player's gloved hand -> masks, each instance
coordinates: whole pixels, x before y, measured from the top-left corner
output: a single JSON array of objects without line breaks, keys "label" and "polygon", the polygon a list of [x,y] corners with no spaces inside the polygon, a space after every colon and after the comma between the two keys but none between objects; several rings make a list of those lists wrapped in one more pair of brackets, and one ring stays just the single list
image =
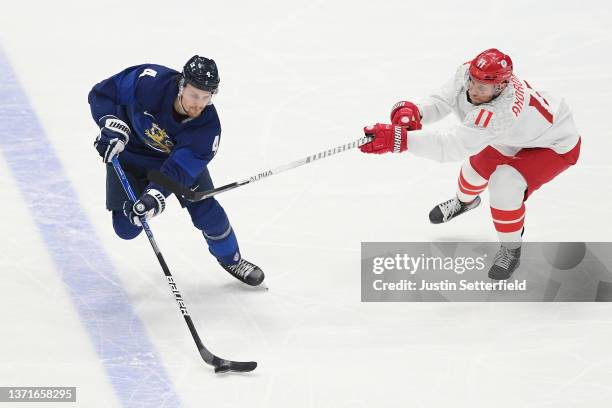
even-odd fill
[{"label": "player's gloved hand", "polygon": [[399,153],[407,150],[407,130],[405,127],[379,123],[375,125],[364,127],[364,131],[365,135],[375,137],[372,141],[360,147],[360,150],[365,153],[369,153],[380,154],[393,152],[394,153]]},{"label": "player's gloved hand", "polygon": [[111,115],[106,115],[99,120],[100,132],[95,141],[94,146],[99,153],[105,163],[111,162],[112,158],[118,155],[125,147],[129,140],[131,132],[129,127],[126,123],[115,116]]},{"label": "player's gloved hand", "polygon": [[409,130],[418,130],[422,129],[421,118],[418,108],[414,103],[407,101],[400,101],[395,104],[392,109],[390,115],[391,122],[393,125],[406,127]]},{"label": "player's gloved hand", "polygon": [[161,192],[155,189],[147,189],[136,202],[130,201],[125,201],[123,205],[123,211],[125,215],[132,224],[136,226],[142,226],[140,219],[142,216],[147,221],[153,217],[163,212],[165,208],[165,197]]}]

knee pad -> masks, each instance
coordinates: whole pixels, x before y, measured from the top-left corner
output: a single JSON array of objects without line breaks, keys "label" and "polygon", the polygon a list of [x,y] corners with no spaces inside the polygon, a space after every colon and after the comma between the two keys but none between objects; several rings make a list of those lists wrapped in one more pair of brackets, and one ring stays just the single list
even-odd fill
[{"label": "knee pad", "polygon": [[112,217],[113,227],[116,235],[125,240],[129,240],[133,239],[141,233],[143,227],[138,227],[130,223],[127,217],[120,211],[112,210]]},{"label": "knee pad", "polygon": [[508,165],[499,165],[489,179],[489,189],[491,206],[497,208],[518,208],[524,200],[524,195],[527,188],[527,183],[522,175],[514,168]]}]

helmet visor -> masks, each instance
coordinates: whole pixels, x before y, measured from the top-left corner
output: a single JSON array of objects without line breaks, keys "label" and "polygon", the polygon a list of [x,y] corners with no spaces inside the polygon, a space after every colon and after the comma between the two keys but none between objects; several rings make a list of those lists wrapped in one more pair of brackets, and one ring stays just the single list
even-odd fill
[{"label": "helmet visor", "polygon": [[482,82],[475,79],[470,75],[468,75],[468,79],[467,86],[470,97],[487,98],[491,98],[495,96],[499,91],[499,85],[495,84],[487,83]]}]

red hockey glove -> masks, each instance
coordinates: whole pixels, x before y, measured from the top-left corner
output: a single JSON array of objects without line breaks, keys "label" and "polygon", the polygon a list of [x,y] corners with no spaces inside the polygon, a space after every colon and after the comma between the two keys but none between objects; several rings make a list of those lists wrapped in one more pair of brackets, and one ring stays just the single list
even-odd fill
[{"label": "red hockey glove", "polygon": [[393,125],[406,127],[409,130],[418,130],[422,129],[421,118],[418,108],[414,103],[406,101],[400,101],[393,106],[390,116]]},{"label": "red hockey glove", "polygon": [[369,153],[380,154],[393,152],[394,153],[399,153],[407,150],[407,129],[403,127],[386,124],[376,124],[376,125],[364,127],[364,133],[368,136],[372,136],[374,137],[373,141],[360,147],[360,150],[365,153]]}]

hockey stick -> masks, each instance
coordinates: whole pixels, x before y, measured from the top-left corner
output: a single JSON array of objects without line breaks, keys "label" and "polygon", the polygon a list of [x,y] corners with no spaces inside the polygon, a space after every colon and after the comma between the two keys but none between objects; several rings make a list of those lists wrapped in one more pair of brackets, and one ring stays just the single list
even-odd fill
[{"label": "hockey stick", "polygon": [[[257,362],[240,362],[228,360],[218,357],[209,351],[202,342],[196,330],[182,297],[166,263],[157,245],[152,232],[146,220],[141,218],[141,222],[146,234],[167,279],[171,290],[177,302],[201,356],[206,363],[214,367],[215,373],[228,372],[249,372],[254,370],[257,366]],[[116,155],[112,160],[112,164],[117,175],[129,199],[135,202],[137,199],[121,166]]]},{"label": "hockey stick", "polygon": [[148,171],[148,179],[177,195],[189,201],[201,201],[227,191],[258,181],[262,179],[312,162],[321,159],[361,146],[373,140],[372,136],[366,136],[355,141],[317,153],[278,167],[261,172],[246,179],[228,184],[217,188],[202,192],[193,191],[170,178],[157,170]]}]

